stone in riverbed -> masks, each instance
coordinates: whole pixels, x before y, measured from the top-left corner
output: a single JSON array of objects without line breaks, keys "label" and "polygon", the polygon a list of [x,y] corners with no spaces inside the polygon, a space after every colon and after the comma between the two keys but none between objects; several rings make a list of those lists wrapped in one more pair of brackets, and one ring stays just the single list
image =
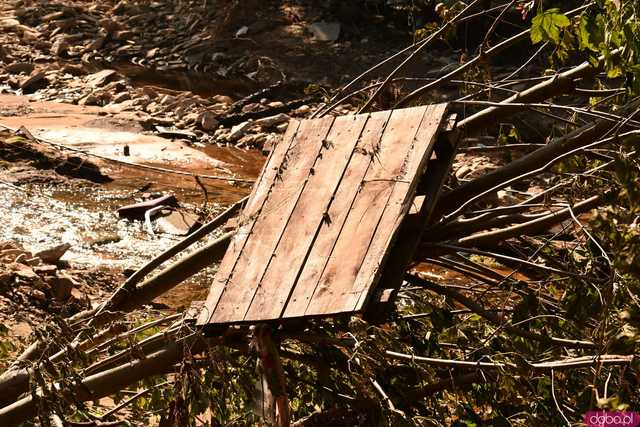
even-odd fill
[{"label": "stone in riverbed", "polygon": [[123,93],[120,93],[113,98],[112,101],[114,104],[118,104],[130,99],[130,97],[129,93],[125,92],[121,92]]},{"label": "stone in riverbed", "polygon": [[91,106],[98,105],[99,103],[99,99],[95,96],[93,94],[89,94],[83,98],[78,101],[78,105],[85,106]]},{"label": "stone in riverbed", "polygon": [[49,285],[50,285],[52,294],[54,298],[60,301],[66,301],[71,296],[71,292],[75,285],[75,281],[69,277],[65,275],[60,275],[53,278],[48,281]]},{"label": "stone in riverbed", "polygon": [[106,69],[93,74],[92,74],[87,77],[87,83],[89,86],[96,87],[104,86],[108,82],[117,78],[121,78],[121,75],[114,70],[110,69]]},{"label": "stone in riverbed", "polygon": [[244,135],[251,127],[252,126],[252,122],[248,121],[244,122],[232,127],[231,131],[228,136],[227,139],[230,141],[234,141],[238,139]]},{"label": "stone in riverbed", "polygon": [[35,256],[41,259],[44,263],[51,264],[56,264],[60,259],[67,251],[71,246],[70,244],[64,243],[42,251],[36,253]]},{"label": "stone in riverbed", "polygon": [[218,121],[215,114],[209,111],[203,111],[199,116],[197,120],[198,125],[204,130],[208,131],[217,129],[219,125]]},{"label": "stone in riverbed", "polygon": [[269,128],[280,124],[289,122],[290,118],[287,114],[283,114],[276,115],[255,120],[255,124],[264,128]]},{"label": "stone in riverbed", "polygon": [[67,54],[69,47],[68,43],[65,41],[63,37],[59,37],[52,45],[50,51],[51,54],[58,57],[61,57]]},{"label": "stone in riverbed", "polygon": [[33,71],[35,67],[33,63],[21,62],[15,62],[10,64],[5,67],[6,71],[12,74],[18,74],[22,73],[29,74]]},{"label": "stone in riverbed", "polygon": [[39,89],[47,86],[49,82],[45,77],[45,71],[37,71],[32,72],[31,75],[20,81],[19,87],[23,90],[24,93],[30,93],[34,92]]}]

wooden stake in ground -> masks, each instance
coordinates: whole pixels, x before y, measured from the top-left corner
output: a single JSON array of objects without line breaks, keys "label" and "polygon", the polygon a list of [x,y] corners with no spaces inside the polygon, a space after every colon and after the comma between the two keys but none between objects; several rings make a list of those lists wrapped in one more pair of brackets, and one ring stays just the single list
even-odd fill
[{"label": "wooden stake in ground", "polygon": [[254,333],[254,344],[259,355],[258,364],[258,370],[261,376],[262,390],[262,409],[264,418],[268,420],[273,418],[275,426],[282,427],[288,427],[290,424],[290,417],[288,400],[284,373],[276,345],[273,340],[271,327],[265,324],[260,324],[255,326]]}]

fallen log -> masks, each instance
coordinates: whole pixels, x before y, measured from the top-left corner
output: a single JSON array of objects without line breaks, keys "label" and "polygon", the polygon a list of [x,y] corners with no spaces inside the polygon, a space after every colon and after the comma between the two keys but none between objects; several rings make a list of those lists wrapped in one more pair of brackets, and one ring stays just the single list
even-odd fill
[{"label": "fallen log", "polygon": [[[187,345],[191,353],[198,353],[205,349],[206,343],[198,337],[193,337],[180,342],[172,342],[161,349],[147,356],[102,372],[89,376],[70,390],[62,390],[61,392],[65,397],[79,401],[86,401],[95,400],[114,393],[129,385],[148,377],[173,371],[173,365],[181,361]],[[38,405],[42,400],[42,391],[32,394],[0,409],[0,426],[12,426],[17,425],[36,415]]]}]

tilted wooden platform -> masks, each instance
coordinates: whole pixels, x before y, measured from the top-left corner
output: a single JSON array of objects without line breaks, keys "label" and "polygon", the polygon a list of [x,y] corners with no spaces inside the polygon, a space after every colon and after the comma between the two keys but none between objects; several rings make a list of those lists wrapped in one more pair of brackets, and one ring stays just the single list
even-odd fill
[{"label": "tilted wooden platform", "polygon": [[412,204],[418,183],[432,154],[438,131],[446,113],[446,104],[433,105],[335,118],[331,117],[291,122],[281,142],[276,145],[265,165],[240,218],[239,227],[217,271],[207,299],[197,319],[199,326],[268,321],[309,316],[322,316],[361,311],[367,302],[381,273],[383,264],[402,223]]}]

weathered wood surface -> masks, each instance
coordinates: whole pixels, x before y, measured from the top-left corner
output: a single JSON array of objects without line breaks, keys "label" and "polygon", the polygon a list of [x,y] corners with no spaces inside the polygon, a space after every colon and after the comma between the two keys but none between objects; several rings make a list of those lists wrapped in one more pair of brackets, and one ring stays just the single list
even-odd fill
[{"label": "weathered wood surface", "polygon": [[420,177],[425,172],[447,105],[439,104],[360,115],[291,122],[285,135],[272,152],[242,215],[239,228],[216,274],[208,297],[197,320],[198,325],[211,325],[271,321],[286,318],[332,315],[361,311],[374,287],[395,236],[412,203]]}]

